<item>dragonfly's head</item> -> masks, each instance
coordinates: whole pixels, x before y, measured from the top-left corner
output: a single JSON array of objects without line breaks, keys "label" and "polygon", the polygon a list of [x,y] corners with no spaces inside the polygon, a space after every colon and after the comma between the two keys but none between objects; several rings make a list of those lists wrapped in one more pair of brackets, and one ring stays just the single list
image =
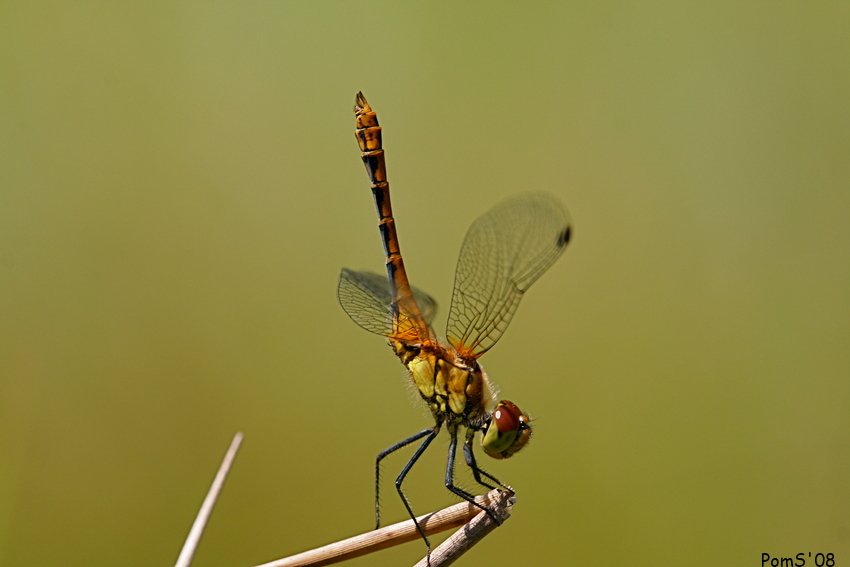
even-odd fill
[{"label": "dragonfly's head", "polygon": [[513,402],[502,400],[497,405],[490,416],[489,422],[483,432],[481,441],[484,452],[491,457],[498,459],[508,458],[526,446],[531,437],[532,433],[529,416],[523,413]]}]

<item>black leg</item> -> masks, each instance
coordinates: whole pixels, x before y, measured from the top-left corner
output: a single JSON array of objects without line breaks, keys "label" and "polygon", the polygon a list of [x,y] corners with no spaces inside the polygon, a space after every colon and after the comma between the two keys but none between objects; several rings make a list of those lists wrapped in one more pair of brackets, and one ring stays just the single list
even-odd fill
[{"label": "black leg", "polygon": [[395,482],[396,489],[420,535],[426,543],[428,556],[430,559],[430,552],[431,548],[430,543],[423,529],[418,522],[410,505],[402,490],[402,484],[406,476],[418,459],[437,435],[440,427],[439,424],[433,428],[424,431],[414,436],[414,440],[419,438],[426,434],[428,434],[424,441],[416,451],[400,473]]},{"label": "black leg", "polygon": [[[376,529],[380,528],[380,510],[379,506],[380,492],[380,463],[385,457],[399,449],[404,447],[414,442],[431,433],[435,435],[439,431],[438,427],[433,427],[424,430],[398,443],[383,451],[377,456],[375,474],[376,479],[375,486],[375,505]],[[416,453],[421,453],[422,449]]]},{"label": "black leg", "polygon": [[[497,525],[501,525],[501,522],[492,511],[478,503],[474,500],[474,496],[462,489],[454,485],[453,478],[454,464],[457,442],[457,427],[449,427],[450,439],[450,445],[449,449],[445,483],[446,488],[461,498],[471,503],[484,511]],[[489,477],[485,472],[484,474]]]},{"label": "black leg", "polygon": [[480,478],[485,477],[502,488],[509,491],[512,490],[497,479],[479,467],[478,466],[473,453],[472,438],[468,436],[463,447],[466,463],[471,469],[475,480],[480,484],[490,489],[496,488]]}]

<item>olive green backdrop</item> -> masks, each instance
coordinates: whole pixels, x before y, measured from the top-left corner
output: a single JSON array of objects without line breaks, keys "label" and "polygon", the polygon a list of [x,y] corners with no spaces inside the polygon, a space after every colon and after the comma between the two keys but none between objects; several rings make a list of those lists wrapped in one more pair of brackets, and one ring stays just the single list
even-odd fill
[{"label": "olive green backdrop", "polygon": [[[371,529],[374,455],[431,422],[406,387],[401,366],[381,339],[356,327],[335,302],[338,269],[381,269],[382,254],[370,192],[353,135],[353,95],[362,89],[381,118],[400,237],[413,282],[441,301],[438,330],[442,333],[459,245],[472,219],[506,196],[528,189],[548,189],[568,204],[575,236],[563,258],[530,290],[505,338],[482,360],[495,384],[537,419],[533,445],[512,460],[485,464],[519,492],[513,517],[462,560],[464,565],[760,565],[762,556],[835,553],[839,565],[850,560],[850,15],[847,3],[264,2],[4,3],[0,7],[0,565],[172,565],[231,435],[243,430],[246,439],[193,564],[247,567]],[[455,502],[443,487],[444,436],[409,477],[408,493],[420,514]],[[425,551],[418,541],[350,565],[412,565]],[[387,522],[406,517],[389,483],[384,498]],[[400,470],[409,452],[386,462],[388,481]]]}]

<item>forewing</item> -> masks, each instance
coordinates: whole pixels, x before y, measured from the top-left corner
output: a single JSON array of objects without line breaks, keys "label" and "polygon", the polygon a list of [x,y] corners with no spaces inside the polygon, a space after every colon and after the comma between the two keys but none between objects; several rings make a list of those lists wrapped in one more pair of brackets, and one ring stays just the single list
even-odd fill
[{"label": "forewing", "polygon": [[504,201],[473,222],[463,242],[456,271],[455,282],[447,328],[447,338],[462,356],[477,357],[491,348],[500,338],[508,326],[525,291],[548,269],[564,250],[570,235],[570,224],[567,214],[557,199],[545,193],[528,193]]},{"label": "forewing", "polygon": [[[341,272],[338,288],[338,298],[342,307],[354,322],[368,331],[384,336],[394,336],[392,306],[392,297],[387,277],[369,271],[355,271],[343,268]],[[413,295],[424,319],[430,325],[436,312],[437,306],[436,302],[430,295],[413,287]],[[399,329],[403,333],[411,328],[412,322],[401,313],[399,319]]]}]

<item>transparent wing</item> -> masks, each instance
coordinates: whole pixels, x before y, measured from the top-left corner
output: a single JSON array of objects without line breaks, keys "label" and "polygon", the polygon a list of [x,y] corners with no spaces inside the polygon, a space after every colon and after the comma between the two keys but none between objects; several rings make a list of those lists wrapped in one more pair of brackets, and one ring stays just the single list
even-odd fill
[{"label": "transparent wing", "polygon": [[[391,301],[392,297],[389,283],[386,276],[366,271],[355,271],[343,268],[341,272],[338,288],[338,298],[342,307],[354,322],[370,332],[389,337],[398,334],[393,328]],[[430,326],[437,309],[437,303],[430,295],[412,287],[414,298],[426,322]],[[412,324],[404,315],[399,314],[399,329],[403,331],[411,328]]]},{"label": "transparent wing", "polygon": [[549,268],[565,249],[570,236],[570,222],[567,214],[557,199],[545,193],[528,193],[504,201],[473,222],[463,242],[456,271],[454,288],[447,327],[447,338],[462,356],[475,358],[487,351],[498,341],[508,326],[525,291]]}]

